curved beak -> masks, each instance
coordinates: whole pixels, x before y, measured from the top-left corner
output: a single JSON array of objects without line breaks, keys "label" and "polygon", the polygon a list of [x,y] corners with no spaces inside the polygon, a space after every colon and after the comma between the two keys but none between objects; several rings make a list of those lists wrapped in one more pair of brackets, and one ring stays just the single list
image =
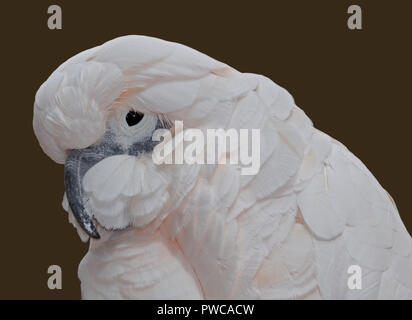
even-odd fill
[{"label": "curved beak", "polygon": [[92,165],[101,160],[99,156],[91,150],[84,149],[82,150],[73,150],[69,152],[64,169],[64,181],[68,202],[75,218],[83,230],[91,237],[98,240],[100,236],[90,214],[86,210],[84,204],[84,200],[82,184],[82,179],[85,173]]}]

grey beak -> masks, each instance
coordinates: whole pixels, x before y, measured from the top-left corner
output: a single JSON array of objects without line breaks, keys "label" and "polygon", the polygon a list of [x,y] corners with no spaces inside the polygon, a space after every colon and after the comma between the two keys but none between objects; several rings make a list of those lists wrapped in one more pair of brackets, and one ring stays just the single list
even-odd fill
[{"label": "grey beak", "polygon": [[90,164],[96,163],[98,161],[90,161],[90,158],[97,160],[93,153],[90,153],[84,150],[74,150],[70,151],[66,160],[64,171],[64,181],[68,202],[75,218],[83,230],[91,237],[99,240],[100,236],[92,219],[85,209],[84,203],[82,183],[82,179],[84,174],[90,166]]}]

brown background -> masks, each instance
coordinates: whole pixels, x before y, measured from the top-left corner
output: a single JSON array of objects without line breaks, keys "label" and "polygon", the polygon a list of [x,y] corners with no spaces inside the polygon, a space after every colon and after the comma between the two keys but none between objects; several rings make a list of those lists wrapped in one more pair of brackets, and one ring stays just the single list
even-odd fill
[{"label": "brown background", "polygon": [[[0,284],[0,298],[47,299],[78,299],[80,295],[77,265],[88,249],[79,239],[61,206],[63,191],[63,167],[54,163],[41,151],[32,131],[32,114],[35,91],[55,68],[72,55],[118,36],[128,34],[144,34],[182,43],[197,49],[242,71],[264,74],[290,91],[296,102],[314,121],[315,126],[341,141],[365,163],[396,201],[402,218],[408,229],[412,231],[412,218],[410,200],[410,185],[411,177],[409,152],[410,142],[410,99],[411,49],[407,47],[411,35],[410,8],[405,7],[408,1],[242,1],[190,1],[115,1],[111,2],[57,1],[52,0],[2,5],[2,32],[1,51],[2,59],[1,128],[2,154],[1,158],[2,188]],[[362,6],[364,31],[350,31],[346,26],[348,6],[354,3]],[[60,4],[63,12],[63,30],[49,30],[47,26],[47,7],[52,4]],[[59,264],[63,270],[63,291],[47,289],[47,266]]]}]

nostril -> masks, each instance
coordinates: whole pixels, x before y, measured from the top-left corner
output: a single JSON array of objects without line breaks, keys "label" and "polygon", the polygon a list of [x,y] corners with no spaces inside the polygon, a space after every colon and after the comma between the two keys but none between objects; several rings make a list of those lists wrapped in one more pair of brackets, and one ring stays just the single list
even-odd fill
[{"label": "nostril", "polygon": [[133,126],[137,124],[141,121],[144,116],[144,114],[137,112],[133,111],[129,111],[127,115],[126,116],[126,121],[129,126]]}]

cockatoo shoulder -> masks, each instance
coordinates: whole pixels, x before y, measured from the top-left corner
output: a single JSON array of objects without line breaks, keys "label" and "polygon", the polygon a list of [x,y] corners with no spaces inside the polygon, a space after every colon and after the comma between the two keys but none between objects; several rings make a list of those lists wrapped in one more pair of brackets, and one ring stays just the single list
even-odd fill
[{"label": "cockatoo shoulder", "polygon": [[[312,141],[318,145],[317,152],[308,151],[301,169],[302,177],[306,177],[307,182],[300,185],[297,198],[298,206],[305,224],[311,232],[319,285],[321,295],[327,298],[372,299],[403,298],[412,297],[412,279],[410,271],[412,267],[412,241],[401,220],[396,207],[390,197],[362,162],[357,158],[342,144],[320,132],[315,132]],[[351,266],[358,266],[362,269],[363,290],[350,290],[347,284]],[[309,174],[308,168],[312,166],[319,154],[324,154],[328,148],[327,157],[321,157],[320,167]],[[319,148],[321,142],[324,146]]]}]

